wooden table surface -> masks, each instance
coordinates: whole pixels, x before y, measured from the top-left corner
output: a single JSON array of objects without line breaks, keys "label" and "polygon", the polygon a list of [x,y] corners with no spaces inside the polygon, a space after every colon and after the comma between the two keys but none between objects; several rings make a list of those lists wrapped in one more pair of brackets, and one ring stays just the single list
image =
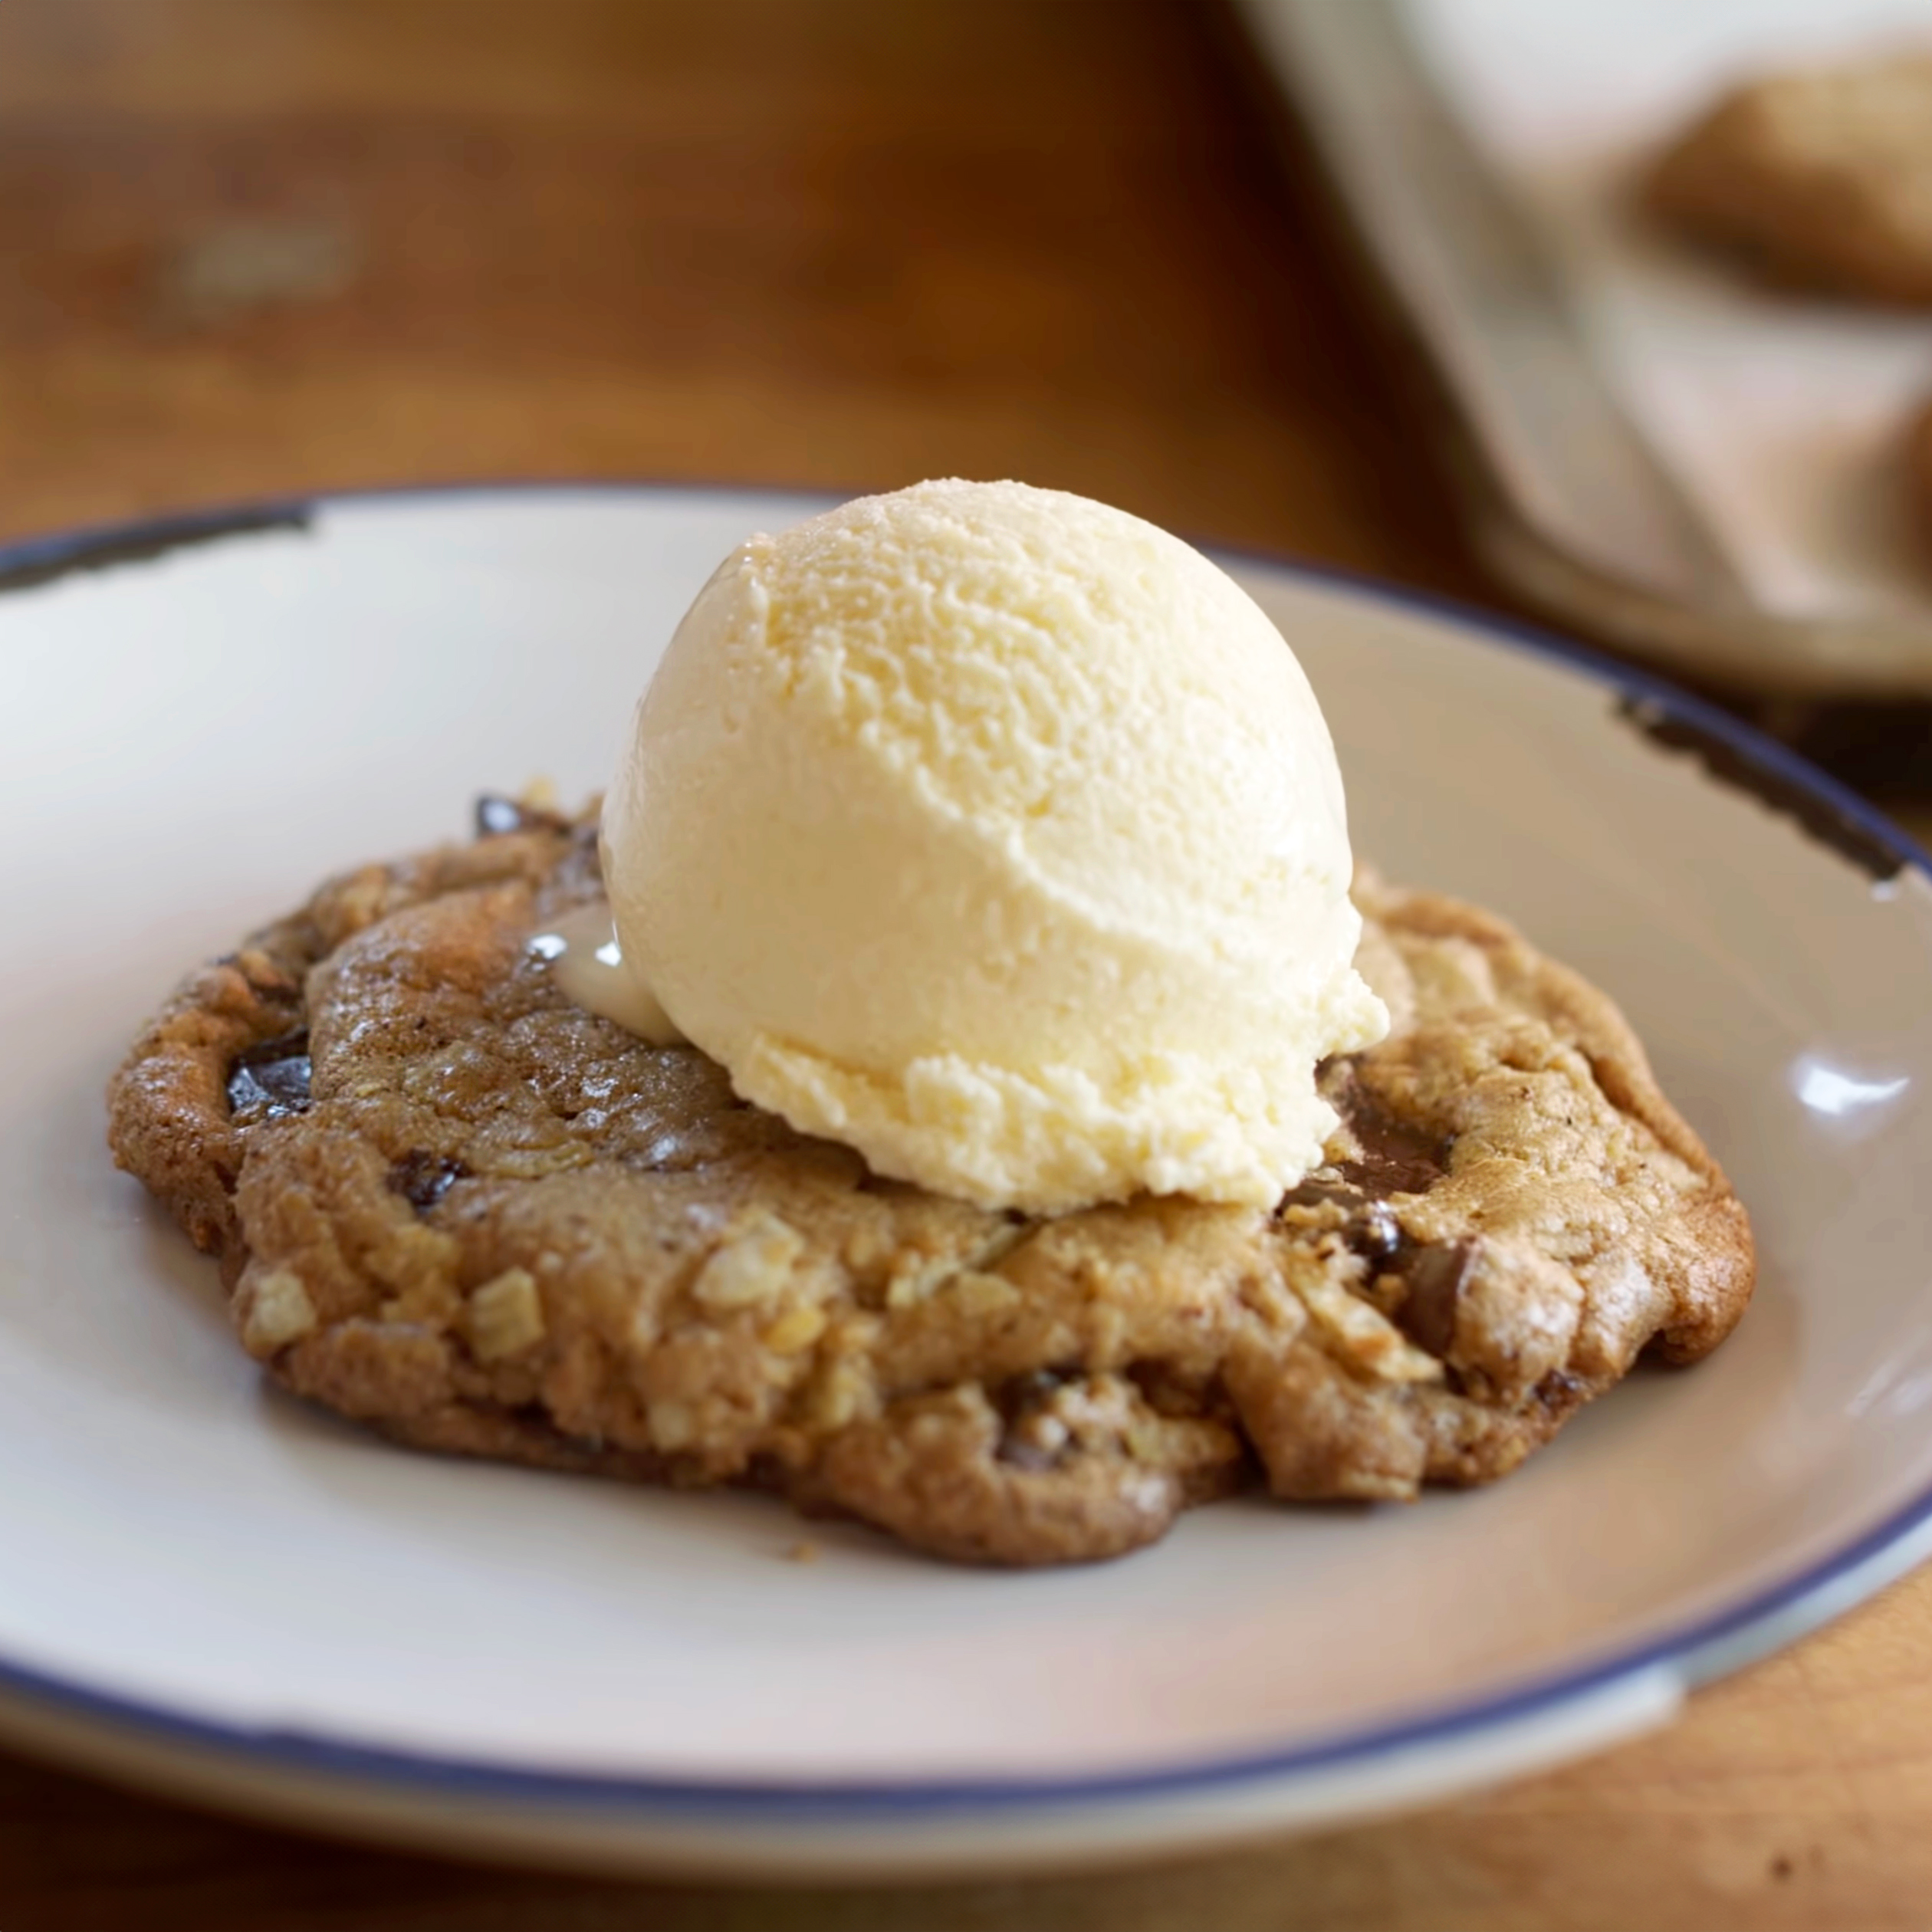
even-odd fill
[{"label": "wooden table surface", "polygon": [[[10,0],[0,11],[0,537],[105,518],[337,486],[456,478],[636,476],[886,487],[929,475],[1016,475],[1109,499],[1191,534],[1275,547],[1496,604],[1457,542],[1442,492],[1342,289],[1304,196],[1252,117],[1210,8],[1197,0]],[[1868,1928],[1932,1926],[1932,1575],[1697,1700],[1674,1730],[1569,1769],[1417,1817],[1134,1875],[924,1892],[767,1894],[513,1875],[350,1849],[228,1822],[0,1756],[0,1930],[572,1932],[1015,1928],[1148,1932],[1398,1929]]]}]

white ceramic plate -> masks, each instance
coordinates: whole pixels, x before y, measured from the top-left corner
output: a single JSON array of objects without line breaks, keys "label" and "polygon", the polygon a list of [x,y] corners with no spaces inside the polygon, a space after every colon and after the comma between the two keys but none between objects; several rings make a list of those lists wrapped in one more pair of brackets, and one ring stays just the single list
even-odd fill
[{"label": "white ceramic plate", "polygon": [[[0,1728],[22,1743],[180,1792],[373,1835],[611,1867],[889,1874],[1138,1855],[1419,1802],[1578,1753],[1668,1717],[1687,1690],[1862,1597],[1931,1546],[1932,889],[1904,840],[1775,751],[1668,693],[1471,619],[1271,564],[1237,566],[1290,636],[1324,701],[1347,774],[1357,845],[1391,873],[1491,905],[1613,992],[1651,1046],[1665,1085],[1724,1159],[1756,1218],[1764,1263],[1756,1305],[1734,1340],[1695,1372],[1637,1375],[1501,1486],[1378,1511],[1229,1504],[1193,1513],[1160,1547],[1106,1566],[1043,1575],[968,1573],[907,1556],[860,1530],[813,1528],[820,1561],[787,1562],[800,1526],[762,1498],[664,1494],[407,1454],[266,1390],[226,1332],[213,1274],[104,1155],[100,1091],[128,1037],[178,974],[346,863],[462,833],[472,794],[549,774],[572,797],[600,784],[661,642],[711,568],[736,540],[818,507],[798,498],[644,489],[453,492],[326,501],[294,523],[59,540],[0,557]],[[1714,743],[1725,782],[1638,725]],[[1736,780],[1781,787],[1812,829]]]}]

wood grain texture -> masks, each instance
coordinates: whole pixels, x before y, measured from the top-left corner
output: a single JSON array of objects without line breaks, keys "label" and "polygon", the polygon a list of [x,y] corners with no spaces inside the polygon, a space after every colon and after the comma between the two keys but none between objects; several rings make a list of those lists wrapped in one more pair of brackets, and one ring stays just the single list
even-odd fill
[{"label": "wood grain texture", "polygon": [[[1251,117],[1198,0],[12,0],[0,9],[0,536],[104,518],[343,485],[456,478],[646,475],[859,487],[941,474],[1016,475],[1106,498],[1194,534],[1289,550],[1432,588],[1482,597],[1419,449],[1313,234],[1309,212]],[[0,1931],[729,1932],[1042,1928],[1043,1932],[1368,1932],[1921,1927],[1932,1904],[1932,1579],[1918,1579],[1796,1651],[1700,1697],[1674,1729],[1582,1766],[1428,1815],[1142,1874],[936,1891],[747,1893],[511,1875],[329,1845],[211,1818],[0,1757]]]},{"label": "wood grain texture", "polygon": [[[1009,474],[1092,493],[1186,529],[1467,587],[1460,557],[1352,320],[1311,270],[1296,212],[1190,0],[714,0],[678,6],[576,0],[11,0],[0,30],[0,533],[167,505],[407,478],[644,475],[865,487],[942,473]],[[234,302],[212,323],[185,320],[177,291],[199,263],[290,232],[332,236],[350,267],[335,293]]]}]

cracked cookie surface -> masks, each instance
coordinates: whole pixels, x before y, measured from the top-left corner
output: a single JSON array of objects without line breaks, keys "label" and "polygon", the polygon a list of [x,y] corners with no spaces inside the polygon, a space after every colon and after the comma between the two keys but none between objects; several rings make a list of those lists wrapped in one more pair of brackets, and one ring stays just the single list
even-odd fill
[{"label": "cracked cookie surface", "polygon": [[352,872],[184,984],[138,1040],[109,1092],[113,1152],[215,1254],[242,1343],[287,1388],[416,1446],[682,1486],[751,1484],[871,1523],[942,1557],[1020,1565],[1104,1558],[1158,1539],[1182,1508],[1259,1484],[1284,1499],[1393,1499],[1503,1475],[1645,1353],[1681,1363],[1715,1347],[1743,1312],[1754,1273],[1748,1222],[1720,1171],[1655,1086],[1639,1045],[1610,1002],[1487,915],[1447,899],[1358,882],[1366,928],[1358,964],[1392,1008],[1389,1038],[1321,1072],[1342,1120],[1323,1166],[1269,1211],[1153,1198],[1045,1220],[994,1213],[874,1177],[848,1148],[804,1137],[734,1096],[723,1070],[693,1048],[653,1049],[565,999],[530,938],[601,893],[593,825],[488,802],[474,843]]}]

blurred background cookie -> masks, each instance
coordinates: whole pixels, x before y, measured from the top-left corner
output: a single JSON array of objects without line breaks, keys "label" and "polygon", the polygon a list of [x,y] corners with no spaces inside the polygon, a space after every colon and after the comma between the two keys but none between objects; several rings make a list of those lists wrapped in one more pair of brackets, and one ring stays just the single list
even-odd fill
[{"label": "blurred background cookie", "polygon": [[1651,205],[1686,235],[1748,258],[1776,280],[1878,301],[1932,305],[1932,51],[1895,52],[1835,67],[1785,71],[1746,83],[1720,97],[1664,153],[1646,184]]},{"label": "blurred background cookie", "polygon": [[1932,537],[1932,393],[1929,395],[1910,425],[1906,438],[1906,466],[1909,488],[1920,527]]}]

